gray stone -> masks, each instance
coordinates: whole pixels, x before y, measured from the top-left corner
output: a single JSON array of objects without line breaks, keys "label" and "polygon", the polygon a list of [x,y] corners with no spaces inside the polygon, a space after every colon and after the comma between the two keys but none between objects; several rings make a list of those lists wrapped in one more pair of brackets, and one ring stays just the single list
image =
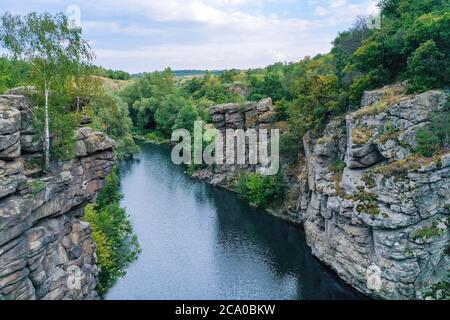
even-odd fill
[{"label": "gray stone", "polygon": [[[8,299],[94,299],[99,298],[95,290],[97,269],[96,265],[95,249],[88,224],[79,221],[80,209],[94,198],[96,192],[104,185],[106,176],[112,168],[115,161],[114,149],[115,142],[102,133],[93,131],[86,127],[78,128],[75,134],[77,143],[75,149],[78,158],[63,162],[52,163],[49,171],[39,178],[32,179],[30,175],[40,172],[30,168],[31,159],[42,158],[40,137],[34,133],[27,120],[19,121],[30,118],[30,109],[24,96],[4,95],[0,97],[0,207],[0,295]],[[67,280],[72,271],[65,268],[71,265],[78,266],[83,280],[81,290],[72,290],[67,287]]]},{"label": "gray stone", "polygon": [[259,112],[265,112],[272,109],[272,100],[271,98],[267,98],[258,102],[256,107]]}]

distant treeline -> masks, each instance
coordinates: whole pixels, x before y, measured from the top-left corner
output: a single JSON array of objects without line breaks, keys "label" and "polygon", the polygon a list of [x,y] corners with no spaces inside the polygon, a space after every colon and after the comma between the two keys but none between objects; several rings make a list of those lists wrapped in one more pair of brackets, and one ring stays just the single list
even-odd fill
[{"label": "distant treeline", "polygon": [[[198,76],[202,76],[208,73],[215,75],[220,75],[226,70],[171,70],[175,77],[181,77]],[[139,73],[131,75],[134,78],[141,78],[146,73]]]},{"label": "distant treeline", "polygon": [[94,66],[93,69],[94,74],[100,76],[108,78],[115,80],[128,80],[132,78],[132,76],[127,72],[119,70],[106,69],[106,68]]}]

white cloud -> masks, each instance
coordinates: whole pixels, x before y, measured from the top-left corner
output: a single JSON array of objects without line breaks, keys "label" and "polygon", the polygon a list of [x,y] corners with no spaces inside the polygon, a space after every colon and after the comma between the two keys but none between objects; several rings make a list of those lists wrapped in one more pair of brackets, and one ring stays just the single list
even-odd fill
[{"label": "white cloud", "polygon": [[198,45],[184,45],[176,44],[152,46],[131,49],[117,50],[96,50],[97,57],[107,65],[113,65],[134,72],[159,70],[169,66],[175,69],[209,69],[236,68],[249,68],[262,67],[278,61],[295,61],[300,59],[306,55],[314,55],[328,50],[330,46],[319,40],[304,39],[295,43],[286,43],[282,40],[263,43],[259,41],[242,43],[206,43]]},{"label": "white cloud", "polygon": [[[121,68],[133,72],[158,69],[168,66],[176,68],[242,68],[263,66],[278,61],[297,61],[305,56],[328,51],[333,37],[341,30],[350,25],[356,16],[366,14],[369,6],[378,0],[308,0],[299,4],[298,0],[145,0],[76,0],[82,11],[82,26],[97,55],[97,63],[113,68]],[[37,3],[52,1],[61,3],[58,7],[64,10],[71,1],[55,0],[31,0]],[[299,12],[297,7],[312,11]],[[297,8],[299,16],[295,16],[293,8]],[[279,6],[280,10],[275,10],[274,5]],[[13,0],[17,3],[26,0]]]},{"label": "white cloud", "polygon": [[314,11],[314,15],[320,17],[327,17],[336,19],[338,21],[348,20],[349,17],[353,17],[367,15],[377,7],[377,0],[368,0],[358,3],[350,3],[346,0],[331,0],[327,1],[321,0],[308,0],[313,2],[316,6]]},{"label": "white cloud", "polygon": [[84,32],[95,31],[103,31],[109,34],[119,34],[131,36],[146,36],[163,35],[166,33],[162,30],[157,28],[151,28],[139,25],[134,24],[122,25],[118,23],[114,22],[100,21],[89,21],[83,20],[81,24]]},{"label": "white cloud", "polygon": [[330,0],[329,3],[330,1],[329,7],[332,8],[338,8],[343,6],[348,2],[345,0]]},{"label": "white cloud", "polygon": [[325,16],[329,13],[328,10],[321,6],[319,6],[315,8],[314,14],[317,16],[321,17]]}]

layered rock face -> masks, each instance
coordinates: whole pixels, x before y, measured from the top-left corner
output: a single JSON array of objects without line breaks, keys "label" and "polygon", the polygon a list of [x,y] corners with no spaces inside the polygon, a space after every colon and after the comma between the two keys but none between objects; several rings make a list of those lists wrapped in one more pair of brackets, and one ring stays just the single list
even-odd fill
[{"label": "layered rock face", "polygon": [[[215,106],[210,109],[210,113],[213,124],[216,129],[221,131],[224,138],[224,149],[226,149],[226,141],[225,137],[227,129],[244,129],[270,129],[274,127],[275,119],[275,113],[273,110],[272,100],[270,98],[255,102],[249,102],[243,105],[234,103],[224,104]],[[225,187],[230,187],[239,173],[246,172],[254,172],[259,166],[254,164],[249,164],[247,151],[245,164],[218,164],[211,168],[204,169],[194,173],[194,177],[209,181],[213,185]]]},{"label": "layered rock face", "polygon": [[[373,297],[393,299],[408,299],[423,298],[423,292],[434,284],[448,281],[449,258],[447,253],[449,245],[450,163],[450,154],[445,152],[429,160],[412,154],[416,144],[416,132],[428,123],[432,115],[443,111],[449,95],[441,91],[431,91],[415,96],[403,96],[395,91],[396,87],[389,87],[364,94],[362,109],[347,116],[344,130],[335,122],[330,123],[322,137],[304,136],[308,175],[304,182],[309,192],[302,193],[304,226],[308,243],[316,256],[334,269],[345,280],[361,291]],[[334,169],[332,164],[343,160],[343,171]]]},{"label": "layered rock face", "polygon": [[[424,298],[424,292],[435,284],[448,282],[449,249],[450,179],[450,154],[445,150],[433,158],[418,157],[413,151],[417,145],[416,134],[419,129],[429,124],[431,117],[442,112],[448,102],[449,94],[438,90],[412,96],[404,95],[403,84],[363,93],[362,108],[343,119],[335,119],[328,124],[321,136],[315,136],[310,133],[303,138],[304,151],[296,167],[285,167],[285,176],[289,189],[289,195],[284,208],[270,212],[282,218],[304,226],[308,243],[314,255],[332,268],[347,282],[360,291],[372,297],[391,299],[415,299]],[[275,122],[270,100],[263,100],[262,104],[270,107],[258,109],[258,104],[238,105],[220,105],[211,110],[216,129],[261,127],[260,119],[272,119],[262,124],[265,128],[281,126]],[[223,165],[199,171],[196,175],[216,185],[232,188],[231,182],[242,172],[255,172],[255,166],[239,166]],[[441,297],[446,294],[442,289],[435,297]]]},{"label": "layered rock face", "polygon": [[75,156],[73,160],[52,164],[49,172],[43,173],[39,163],[42,158],[42,145],[39,134],[32,129],[31,122],[32,113],[25,97],[18,95],[2,95],[0,99],[0,298],[13,299],[93,299],[97,298],[95,277],[97,272],[95,249],[88,224],[80,221],[83,206],[93,198],[95,194],[105,183],[105,178],[115,163],[114,142],[103,134],[86,127],[79,128],[76,133],[76,141]]}]

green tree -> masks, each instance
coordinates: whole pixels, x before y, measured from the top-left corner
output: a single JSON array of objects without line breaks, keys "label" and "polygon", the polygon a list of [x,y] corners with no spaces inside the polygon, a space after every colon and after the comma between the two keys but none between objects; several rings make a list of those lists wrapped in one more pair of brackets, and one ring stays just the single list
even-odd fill
[{"label": "green tree", "polygon": [[162,100],[161,104],[155,113],[155,117],[156,125],[157,129],[167,135],[170,135],[173,128],[177,119],[179,111],[189,106],[189,102],[185,98],[172,94],[166,97]]},{"label": "green tree", "polygon": [[408,91],[417,91],[426,90],[433,87],[443,87],[449,85],[448,68],[448,62],[450,55],[450,13],[448,9],[448,0],[423,0],[419,1],[403,0],[382,0],[380,4],[382,16],[382,28],[373,32],[354,53],[347,67],[351,65],[350,69],[358,71],[369,77],[373,86],[380,86],[400,80],[411,79],[411,86]]},{"label": "green tree", "polygon": [[169,68],[161,72],[145,73],[137,82],[125,88],[120,94],[120,95],[128,105],[130,112],[130,116],[134,124],[141,130],[154,128],[155,122],[155,113],[166,96],[172,94],[176,93],[175,78],[170,68]]},{"label": "green tree", "polygon": [[92,98],[84,109],[92,118],[92,126],[94,129],[103,131],[109,136],[117,141],[117,150],[119,158],[130,158],[139,151],[139,148],[134,141],[130,133],[132,126],[132,122],[130,118],[127,104],[123,101],[115,94],[105,90],[100,87],[97,91],[97,94]]},{"label": "green tree", "polygon": [[172,130],[179,129],[186,129],[190,131],[191,132],[193,131],[194,123],[197,119],[198,117],[198,113],[194,107],[190,104],[185,104],[187,105],[182,106],[178,114],[173,127]]},{"label": "green tree", "polygon": [[361,45],[365,39],[366,39],[372,34],[372,30],[367,27],[367,19],[360,17],[356,21],[352,27],[348,30],[340,33],[334,40],[332,43],[333,45],[331,52],[335,58],[336,64],[337,74],[342,78],[345,74],[344,70],[348,63],[349,63],[352,56],[355,52]]},{"label": "green tree", "polygon": [[119,202],[122,197],[120,190],[120,181],[115,168],[106,179],[106,185],[99,193],[98,197],[95,204],[90,204],[84,208],[85,215],[83,219],[89,223],[93,231],[92,236],[97,248],[98,263],[100,267],[100,271],[98,276],[97,289],[100,295],[104,295],[113,285],[117,279],[125,275],[125,268],[131,263],[136,260],[140,252],[140,247],[136,236],[133,232],[129,216],[123,208],[121,208]]},{"label": "green tree", "polygon": [[410,81],[410,85],[409,90],[415,92],[420,92],[435,88],[438,88],[444,84],[450,73],[450,63],[448,58],[444,53],[440,51],[433,40],[428,40],[416,49],[414,53],[408,58],[408,64],[407,71]]},{"label": "green tree", "polygon": [[44,97],[44,129],[44,157],[45,169],[49,168],[50,154],[50,101],[50,95],[69,78],[78,72],[81,65],[88,63],[93,58],[89,45],[81,36],[81,28],[73,28],[69,25],[67,17],[62,14],[52,15],[48,13],[30,13],[24,17],[12,15],[6,12],[1,18],[0,29],[0,43],[11,52],[14,58],[30,63],[33,74],[32,81],[40,95]]},{"label": "green tree", "polygon": [[30,65],[24,61],[12,60],[5,57],[0,57],[0,93],[4,93],[8,89],[27,84],[29,77],[29,73]]},{"label": "green tree", "polygon": [[264,176],[256,173],[255,173],[241,175],[236,182],[236,191],[246,200],[255,206],[264,208],[275,207],[281,204],[285,196],[285,184],[282,175],[280,174],[273,176]]},{"label": "green tree", "polygon": [[301,138],[308,130],[315,130],[323,128],[327,121],[329,116],[334,114],[338,114],[344,110],[345,103],[341,101],[342,91],[339,79],[336,74],[334,65],[332,63],[332,56],[329,55],[303,62],[302,68],[303,70],[303,76],[298,78],[293,88],[297,91],[297,98],[289,105],[289,117],[290,127],[294,135]]},{"label": "green tree", "polygon": [[256,75],[252,79],[252,91],[249,97],[250,100],[256,101],[264,98],[271,97],[275,103],[276,102],[289,97],[289,93],[283,81],[282,69],[281,71],[276,70],[274,71],[268,71],[261,80]]}]

